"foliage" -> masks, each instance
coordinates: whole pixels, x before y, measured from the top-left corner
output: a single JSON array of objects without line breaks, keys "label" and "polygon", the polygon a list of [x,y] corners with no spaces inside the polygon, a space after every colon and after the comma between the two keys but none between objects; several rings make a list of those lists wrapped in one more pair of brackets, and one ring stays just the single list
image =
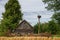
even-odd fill
[{"label": "foliage", "polygon": [[53,18],[56,22],[56,23],[60,24],[60,11],[59,13],[55,13],[52,17],[52,20]]},{"label": "foliage", "polygon": [[44,3],[49,5],[46,7],[49,11],[50,10],[54,11],[53,17],[52,18],[58,22],[59,25],[60,23],[60,0],[43,0]]},{"label": "foliage", "polygon": [[38,29],[39,29],[41,33],[42,31],[42,25],[40,23],[40,30],[38,27],[39,24],[37,23],[34,27],[34,33],[38,34],[36,33],[38,33]]},{"label": "foliage", "polygon": [[[52,20],[55,20],[53,21],[50,21],[49,24],[50,27],[49,28],[52,34],[56,34],[54,33],[60,34],[59,31],[60,33],[60,0],[43,0],[44,3],[47,4],[47,8],[46,6],[47,10],[52,10],[54,13],[52,17]],[[55,21],[55,23],[53,22]],[[58,32],[57,30],[58,28]]]},{"label": "foliage", "polygon": [[[44,23],[40,24],[40,32],[43,33],[48,32],[46,33],[56,34],[60,34],[59,31],[60,33],[60,28],[58,24],[53,20],[49,21],[48,23]],[[34,27],[34,33],[38,33],[38,25],[37,23]]]},{"label": "foliage", "polygon": [[52,10],[53,9],[55,11],[59,11],[60,9],[60,0],[43,0],[44,4],[45,3],[49,5],[46,7],[48,10]]},{"label": "foliage", "polygon": [[34,33],[38,33],[38,25],[37,23],[34,27]]},{"label": "foliage", "polygon": [[[46,23],[42,23],[44,24],[40,24],[40,29],[39,29],[41,33],[43,33],[47,32],[48,24]],[[34,33],[38,33],[38,25],[37,23],[34,27]]]},{"label": "foliage", "polygon": [[[11,31],[16,28],[20,20],[22,20],[22,13],[21,13],[21,7],[20,7],[18,0],[9,0],[6,4],[5,6],[5,12],[4,13],[2,13],[2,17],[4,18],[1,20],[1,24],[0,25],[2,25],[0,26],[1,27],[0,30],[1,30],[1,32],[4,32],[4,33],[7,32],[9,29]],[[3,28],[3,29],[2,29]]]},{"label": "foliage", "polygon": [[48,32],[48,26],[49,28],[48,23],[42,23],[42,31],[43,33]]},{"label": "foliage", "polygon": [[50,21],[49,20],[48,27],[49,25],[48,30],[49,28],[48,32],[50,32],[52,34],[57,34],[58,29],[58,25],[54,22],[54,20]]}]

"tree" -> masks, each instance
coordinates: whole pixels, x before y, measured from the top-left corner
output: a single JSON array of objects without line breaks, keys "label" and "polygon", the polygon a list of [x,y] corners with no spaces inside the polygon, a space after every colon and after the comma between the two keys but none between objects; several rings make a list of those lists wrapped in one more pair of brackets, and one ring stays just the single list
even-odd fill
[{"label": "tree", "polygon": [[57,34],[58,29],[59,29],[58,25],[53,21],[55,20],[51,20],[50,22],[49,20],[48,27],[49,25],[48,30],[49,28],[48,32],[52,34]]},{"label": "tree", "polygon": [[42,23],[42,31],[43,33],[48,32],[49,29],[47,28],[49,27],[48,24],[49,23]]},{"label": "tree", "polygon": [[37,24],[35,25],[34,26],[34,33],[38,34],[38,24]]},{"label": "tree", "polygon": [[7,30],[6,31],[9,29],[11,31],[15,29],[19,23],[20,20],[22,20],[22,17],[21,8],[19,4],[18,0],[10,0],[6,3],[5,8],[5,12],[3,13],[2,14],[3,19],[1,21],[1,27],[6,30],[3,31]]},{"label": "tree", "polygon": [[60,25],[60,11],[59,13],[55,13],[52,17],[52,20],[53,18],[56,22],[57,23]]},{"label": "tree", "polygon": [[[41,33],[44,33],[48,31],[48,23],[44,23],[40,24],[40,29],[39,29]],[[38,33],[38,25],[37,23],[34,27],[34,33]]]},{"label": "tree", "polygon": [[53,9],[55,11],[59,11],[60,9],[60,0],[43,0],[44,4],[45,3],[49,5],[46,7],[48,10],[52,10]]},{"label": "tree", "polygon": [[[60,34],[59,30],[60,32],[60,28],[57,23],[53,20],[49,21],[48,23],[44,23],[40,24],[40,31],[41,33],[45,33],[48,32],[46,33],[56,34]],[[36,33],[37,35],[38,31],[38,25],[37,23],[34,27],[34,33]]]},{"label": "tree", "polygon": [[[38,31],[38,24],[39,26],[38,22],[35,26],[34,24],[34,33],[36,33],[37,35]],[[40,29],[39,29],[41,33],[42,31],[42,24],[40,24]]]},{"label": "tree", "polygon": [[53,17],[52,18],[58,22],[60,25],[60,0],[43,0],[44,3],[49,5],[46,7],[49,11],[50,10],[54,11]]}]

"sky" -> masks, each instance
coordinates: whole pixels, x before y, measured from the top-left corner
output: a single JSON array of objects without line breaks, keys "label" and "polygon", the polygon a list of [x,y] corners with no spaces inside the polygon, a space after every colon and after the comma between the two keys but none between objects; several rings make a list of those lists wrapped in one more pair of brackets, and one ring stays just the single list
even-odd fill
[{"label": "sky", "polygon": [[[23,20],[25,20],[29,22],[32,26],[36,24],[37,24],[38,20],[37,16],[40,15],[41,15],[41,17],[40,22],[43,23],[47,22],[51,20],[51,16],[53,15],[53,12],[49,11],[46,11],[48,10],[44,8],[48,5],[46,4],[45,4],[41,1],[43,0],[18,0],[21,6],[21,10],[23,14]],[[2,18],[2,14],[5,10],[4,5],[9,1],[7,0],[0,0],[0,20]]]}]

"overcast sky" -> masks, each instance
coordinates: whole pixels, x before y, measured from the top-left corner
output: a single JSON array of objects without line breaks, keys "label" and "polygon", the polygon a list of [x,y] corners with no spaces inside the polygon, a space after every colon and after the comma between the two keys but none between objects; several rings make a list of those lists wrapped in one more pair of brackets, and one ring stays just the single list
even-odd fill
[{"label": "overcast sky", "polygon": [[[41,1],[43,0],[19,0],[19,2],[21,6],[22,13],[24,14],[23,17],[23,19],[28,21],[31,25],[34,25],[38,22],[37,15],[41,15],[42,16],[41,19],[41,23],[47,22],[51,20],[52,12],[46,10],[45,7],[48,5],[46,5]],[[0,0],[0,19],[2,16],[2,12],[4,12],[5,11],[4,6],[7,1],[8,0]]]}]

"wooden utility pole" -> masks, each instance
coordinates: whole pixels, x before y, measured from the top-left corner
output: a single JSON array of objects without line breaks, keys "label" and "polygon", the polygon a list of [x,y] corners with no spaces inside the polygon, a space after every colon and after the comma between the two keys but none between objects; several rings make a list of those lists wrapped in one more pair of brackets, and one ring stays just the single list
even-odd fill
[{"label": "wooden utility pole", "polygon": [[38,35],[40,32],[40,20],[41,16],[39,14],[38,16]]}]

